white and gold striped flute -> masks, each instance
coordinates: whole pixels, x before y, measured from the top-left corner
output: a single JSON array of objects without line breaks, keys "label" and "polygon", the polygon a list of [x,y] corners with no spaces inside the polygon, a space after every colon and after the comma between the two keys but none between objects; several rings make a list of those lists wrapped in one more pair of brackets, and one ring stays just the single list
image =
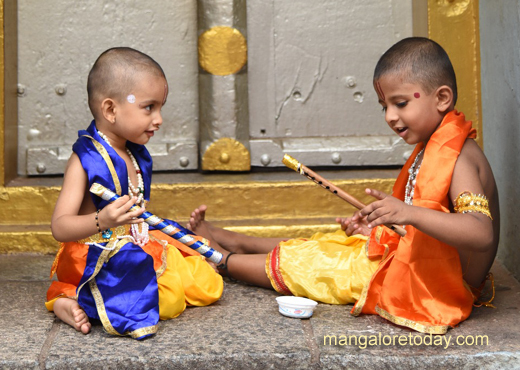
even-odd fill
[{"label": "white and gold striped flute", "polygon": [[[147,211],[146,211],[138,217],[144,219],[145,222],[156,229],[168,235],[192,249],[198,252],[209,260],[218,265],[222,262],[223,255],[209,246],[209,241],[203,238],[202,242],[193,237],[193,233],[179,225],[176,227],[168,223],[164,220],[154,215]],[[102,185],[97,183],[93,183],[90,189],[90,192],[109,202],[113,202],[119,198],[117,194]],[[134,205],[130,208],[130,211],[138,210],[138,206]]]}]

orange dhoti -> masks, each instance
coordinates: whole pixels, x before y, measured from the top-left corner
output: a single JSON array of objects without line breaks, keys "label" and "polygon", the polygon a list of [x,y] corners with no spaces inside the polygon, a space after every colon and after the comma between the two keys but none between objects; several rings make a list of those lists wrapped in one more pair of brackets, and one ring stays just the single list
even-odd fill
[{"label": "orange dhoti", "polygon": [[[153,259],[153,265],[157,278],[157,282],[159,309],[159,316],[161,320],[171,319],[181,314],[185,309],[187,305],[200,306],[208,305],[218,300],[223,292],[223,282],[221,278],[201,255],[179,242],[159,231],[150,231],[150,241],[141,248]],[[59,281],[53,281],[47,293],[46,308],[52,312],[55,299],[66,297],[77,299],[78,290],[87,266],[87,257],[89,249],[98,247],[78,242],[63,243],[56,258],[53,268]],[[106,255],[108,259],[118,254],[118,249],[116,248]],[[104,322],[107,318],[99,317],[109,332]],[[124,238],[118,243],[125,244]],[[111,334],[124,334],[114,332]]]},{"label": "orange dhoti", "polygon": [[[475,297],[463,279],[459,255],[456,249],[410,226],[406,226],[407,235],[403,237],[381,227],[372,232],[368,246],[369,258],[375,258],[386,255],[352,311],[355,316],[361,313],[377,314],[399,325],[406,326],[424,333],[444,334],[447,330],[469,317]],[[452,111],[447,114],[426,145],[420,171],[417,175],[413,201],[413,205],[449,213],[450,200],[448,196],[454,167],[466,139],[475,137],[475,131],[462,114]],[[403,201],[409,168],[424,144],[420,143],[415,149],[399,175],[394,186],[393,196]]]}]

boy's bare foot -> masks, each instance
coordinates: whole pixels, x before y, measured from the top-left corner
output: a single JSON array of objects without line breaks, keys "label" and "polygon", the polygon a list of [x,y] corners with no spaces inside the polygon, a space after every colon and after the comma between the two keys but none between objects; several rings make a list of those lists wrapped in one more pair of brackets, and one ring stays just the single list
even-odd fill
[{"label": "boy's bare foot", "polygon": [[91,324],[88,319],[88,317],[84,311],[79,305],[76,300],[69,298],[58,298],[54,304],[54,311],[57,317],[77,330],[85,334],[89,333],[91,328]]},{"label": "boy's bare foot", "polygon": [[220,252],[226,257],[229,252],[216,241],[212,234],[211,228],[213,229],[212,225],[209,222],[205,221],[205,213],[207,209],[207,205],[201,205],[193,211],[187,225],[187,229],[193,231],[194,233],[207,239],[210,241],[210,246]]},{"label": "boy's bare foot", "polygon": [[288,238],[261,238],[249,236],[217,227],[212,223],[205,220],[205,216],[207,209],[207,205],[201,205],[192,212],[187,228],[197,234],[209,240],[217,246],[215,249],[221,252],[224,250],[223,255],[227,256],[228,252],[240,254],[267,254],[280,242]]},{"label": "boy's bare foot", "polygon": [[207,209],[207,205],[201,205],[192,212],[190,216],[190,220],[188,221],[187,228],[192,231],[196,233],[197,229],[205,219],[205,213]]},{"label": "boy's bare foot", "polygon": [[205,220],[205,213],[207,209],[207,205],[201,205],[192,212],[190,219],[188,222],[187,228],[197,234],[210,240],[214,239],[211,231],[212,227],[210,223]]}]

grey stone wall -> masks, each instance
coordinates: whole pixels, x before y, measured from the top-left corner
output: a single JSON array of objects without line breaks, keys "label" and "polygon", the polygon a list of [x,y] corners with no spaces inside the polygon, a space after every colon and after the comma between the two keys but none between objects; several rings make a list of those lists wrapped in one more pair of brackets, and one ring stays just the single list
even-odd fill
[{"label": "grey stone wall", "polygon": [[520,0],[496,0],[494,1],[480,1],[480,22],[482,94],[483,130],[484,150],[492,166],[499,189],[501,213],[501,239],[497,258],[519,279],[520,275],[520,250],[518,246],[520,235],[518,224],[520,217],[520,208],[518,202],[520,198],[520,173],[518,169],[520,157]]},{"label": "grey stone wall", "polygon": [[89,70],[100,53],[111,47],[126,46],[135,48],[150,55],[163,67],[169,83],[169,93],[168,102],[163,109],[164,124],[152,142],[147,146],[154,157],[154,170],[197,168],[198,112],[197,15],[197,2],[192,0],[159,1],[143,2],[128,0],[118,2],[109,0],[84,1],[58,0],[35,1],[31,0],[18,0],[18,79],[19,89],[18,132],[19,136],[18,151],[19,176],[61,173],[71,152],[71,145],[76,139],[78,130],[86,128],[92,118],[87,105],[86,83]]},{"label": "grey stone wall", "polygon": [[[84,1],[62,0],[18,0],[18,172],[19,176],[59,174],[63,172],[78,130],[86,127],[91,119],[88,108],[85,88],[88,71],[99,54],[111,46],[130,46],[149,54],[162,65],[170,86],[168,101],[163,110],[164,125],[147,147],[154,157],[154,170],[196,170],[200,156],[204,165],[205,150],[221,138],[235,139],[242,143],[253,167],[282,167],[283,152],[292,154],[309,166],[354,166],[403,164],[411,149],[388,128],[380,111],[371,81],[374,66],[381,53],[401,38],[412,35],[413,23],[426,23],[425,19],[413,22],[412,0],[301,0],[296,2],[281,0],[159,0],[150,2],[101,0]],[[199,35],[216,26],[232,27],[240,31],[247,41],[248,64],[235,73],[220,75],[205,71],[198,64]]]}]

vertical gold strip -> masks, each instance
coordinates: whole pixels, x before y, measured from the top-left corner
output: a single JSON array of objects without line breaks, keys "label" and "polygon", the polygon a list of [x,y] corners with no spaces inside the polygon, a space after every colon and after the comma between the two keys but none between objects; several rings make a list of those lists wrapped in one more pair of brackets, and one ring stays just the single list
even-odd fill
[{"label": "vertical gold strip", "polygon": [[4,87],[4,76],[5,72],[4,63],[5,45],[4,38],[5,40],[4,29],[5,24],[4,19],[4,1],[0,0],[0,68],[0,86],[3,88],[0,88],[0,148],[1,146],[0,155],[0,186],[5,186],[5,113],[4,115],[5,107],[5,95],[3,85]]},{"label": "vertical gold strip", "polygon": [[442,45],[450,56],[457,77],[458,93],[457,109],[465,114],[467,119],[473,121],[473,127],[477,129],[478,134],[477,141],[481,147],[483,146],[482,129],[481,119],[482,115],[481,99],[480,56],[479,19],[479,0],[428,0],[428,27],[429,37]]},{"label": "vertical gold strip", "polygon": [[120,336],[123,334],[118,333],[114,328],[111,323],[106,312],[104,301],[96,282],[95,279],[89,280],[89,285],[91,292],[96,304],[97,311],[101,321],[104,328],[109,334],[114,335]]},{"label": "vertical gold strip", "polygon": [[119,178],[114,165],[107,151],[104,146],[93,138],[87,135],[84,136],[90,138],[92,142],[98,151],[105,161],[110,172],[113,180],[115,189],[115,193],[120,196],[122,195],[122,190]]}]

